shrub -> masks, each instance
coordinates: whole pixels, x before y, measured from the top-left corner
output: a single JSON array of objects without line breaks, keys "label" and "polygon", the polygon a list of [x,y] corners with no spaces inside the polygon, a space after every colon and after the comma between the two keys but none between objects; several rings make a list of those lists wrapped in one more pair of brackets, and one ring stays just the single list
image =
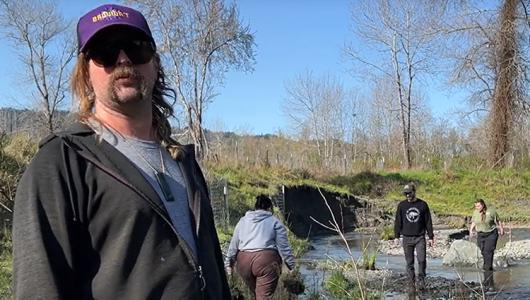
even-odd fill
[{"label": "shrub", "polygon": [[310,244],[309,239],[303,239],[297,238],[289,229],[288,232],[288,237],[293,253],[293,254],[296,258],[300,257],[309,250],[310,246]]},{"label": "shrub", "polygon": [[366,270],[375,270],[376,261],[377,257],[377,253],[374,251],[364,251],[362,255],[362,268],[364,268]]},{"label": "shrub", "polygon": [[385,241],[392,240],[394,237],[394,229],[392,225],[387,225],[381,228],[380,239]]},{"label": "shrub", "polygon": [[281,284],[284,290],[290,294],[297,295],[304,293],[305,289],[305,285],[302,278],[301,274],[298,269],[293,270],[295,271],[285,273],[281,275]]},{"label": "shrub", "polygon": [[0,299],[12,299],[12,292],[11,288],[12,278],[12,270],[13,272],[12,263],[13,259],[11,250],[12,246],[11,232],[8,228],[4,228],[0,243]]},{"label": "shrub", "polygon": [[350,286],[349,282],[342,272],[338,271],[339,270],[334,270],[324,284],[324,288],[330,296],[334,299],[342,299],[350,297],[351,299],[351,295],[349,292]]}]

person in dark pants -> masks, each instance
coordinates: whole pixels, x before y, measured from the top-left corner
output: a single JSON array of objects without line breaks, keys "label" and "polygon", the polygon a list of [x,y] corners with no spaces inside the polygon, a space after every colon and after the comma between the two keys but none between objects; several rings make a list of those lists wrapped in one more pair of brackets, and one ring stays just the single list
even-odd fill
[{"label": "person in dark pants", "polygon": [[475,229],[477,233],[477,244],[483,257],[484,283],[485,288],[489,290],[494,290],[493,273],[493,259],[499,234],[504,235],[504,229],[502,223],[499,219],[496,209],[488,209],[483,199],[478,199],[475,203],[475,209],[472,216],[472,220],[470,228],[470,238],[474,233]]},{"label": "person in dark pants", "polygon": [[412,182],[404,186],[404,193],[406,200],[401,201],[398,205],[396,212],[394,228],[396,243],[399,243],[399,238],[403,236],[402,242],[407,266],[407,271],[410,282],[410,287],[415,288],[414,250],[416,253],[419,267],[418,276],[418,289],[423,290],[425,286],[424,280],[426,275],[426,246],[425,233],[429,238],[428,243],[431,248],[434,244],[434,237],[431,216],[428,204],[424,201],[416,197],[416,187]]},{"label": "person in dark pants", "polygon": [[225,262],[225,267],[228,274],[232,274],[232,268],[235,262],[236,269],[256,298],[258,300],[271,299],[275,291],[281,271],[282,259],[291,272],[295,266],[295,260],[287,238],[287,232],[284,226],[279,219],[274,216],[272,212],[273,208],[271,199],[264,195],[259,195],[256,199],[254,211],[249,211],[240,220],[234,229],[234,233],[230,244]]}]

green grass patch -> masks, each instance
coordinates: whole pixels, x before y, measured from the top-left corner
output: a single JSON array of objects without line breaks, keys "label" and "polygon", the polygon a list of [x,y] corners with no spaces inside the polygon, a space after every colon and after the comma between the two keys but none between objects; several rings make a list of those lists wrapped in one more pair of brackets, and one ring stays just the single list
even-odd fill
[{"label": "green grass patch", "polygon": [[[343,272],[339,270],[334,270],[327,279],[324,283],[324,290],[327,295],[332,299],[362,299],[361,293],[361,289],[356,282],[352,282],[344,276]],[[364,299],[371,300],[381,299],[381,295],[380,292],[367,289],[363,288]]]},{"label": "green grass patch", "polygon": [[12,278],[13,266],[12,245],[12,241],[11,234],[10,230],[4,229],[1,239],[0,244],[0,299],[13,299],[12,290]]},{"label": "green grass patch", "polygon": [[218,237],[221,247],[222,248],[228,247],[228,245],[230,242],[233,231],[235,226],[229,226],[228,228],[224,228],[220,226],[216,226],[216,229]]},{"label": "green grass patch", "polygon": [[366,270],[375,270],[376,268],[377,251],[371,251],[365,250],[367,251],[363,251],[361,259],[362,261],[361,267]]},{"label": "green grass patch", "polygon": [[296,237],[292,232],[288,230],[288,237],[293,253],[294,256],[298,258],[300,257],[309,250],[310,244],[310,243],[309,239],[301,239]]},{"label": "green grass patch", "polygon": [[[426,200],[434,213],[440,215],[458,215],[462,216],[471,215],[475,199],[483,198],[489,206],[498,208],[500,216],[506,221],[525,221],[530,219],[530,206],[521,204],[530,201],[530,171],[524,172],[506,169],[504,170],[486,170],[478,172],[462,171],[455,172],[433,171],[407,171],[401,173],[403,177],[417,183],[418,188],[417,197]],[[389,199],[402,199],[401,186],[397,187],[387,194]]]},{"label": "green grass patch", "polygon": [[415,182],[418,188],[417,196],[427,201],[432,211],[438,215],[449,215],[466,216],[471,215],[475,199],[484,198],[487,204],[498,209],[500,216],[506,221],[526,221],[530,219],[530,171],[523,171],[510,169],[496,170],[489,169],[476,171],[472,171],[461,168],[453,170],[412,170],[397,172],[384,172],[378,173],[364,172],[348,176],[339,176],[328,179],[328,183],[337,185],[355,195],[365,195],[373,200],[378,207],[390,213],[394,212],[397,202],[404,199],[402,192],[403,186],[409,182]]},{"label": "green grass patch", "polygon": [[341,299],[351,297],[350,290],[352,285],[347,279],[342,272],[338,270],[334,270],[324,284],[324,288],[327,293],[335,299]]}]

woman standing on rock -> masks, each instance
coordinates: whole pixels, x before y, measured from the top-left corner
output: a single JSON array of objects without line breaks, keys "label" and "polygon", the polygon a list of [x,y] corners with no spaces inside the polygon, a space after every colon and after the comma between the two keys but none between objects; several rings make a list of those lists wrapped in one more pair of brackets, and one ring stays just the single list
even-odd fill
[{"label": "woman standing on rock", "polygon": [[240,220],[236,226],[230,244],[225,262],[225,266],[228,274],[232,274],[232,266],[235,264],[237,271],[251,291],[255,294],[257,300],[266,299],[271,299],[276,288],[280,276],[283,259],[289,270],[293,270],[295,265],[295,260],[287,238],[287,232],[284,226],[279,219],[274,216],[272,212],[273,208],[271,199],[264,195],[259,195],[256,199],[254,211],[249,211]]},{"label": "woman standing on rock", "polygon": [[474,233],[475,229],[477,233],[477,244],[483,257],[483,268],[485,272],[485,276],[484,283],[486,288],[493,289],[493,280],[492,276],[493,266],[493,259],[499,234],[504,235],[504,229],[502,224],[495,209],[488,209],[483,199],[478,199],[475,203],[475,209],[473,213],[470,229],[470,238]]}]

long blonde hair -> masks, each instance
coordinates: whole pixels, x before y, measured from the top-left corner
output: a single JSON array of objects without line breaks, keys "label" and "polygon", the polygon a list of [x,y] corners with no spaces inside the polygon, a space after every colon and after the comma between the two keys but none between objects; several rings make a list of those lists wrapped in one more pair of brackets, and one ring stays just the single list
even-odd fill
[{"label": "long blonde hair", "polygon": [[[152,94],[152,103],[153,125],[156,137],[170,153],[174,159],[181,159],[183,154],[182,146],[175,140],[171,136],[171,126],[168,119],[173,115],[174,111],[172,106],[175,102],[176,95],[174,90],[166,83],[165,76],[158,53],[155,53],[154,59],[155,63],[158,67],[157,77]],[[89,59],[84,53],[80,53],[72,74],[71,86],[74,97],[79,101],[77,116],[78,120],[88,124],[90,119],[94,119],[94,111],[95,97],[93,89],[90,83],[88,69],[89,63]],[[173,103],[169,104],[163,97],[168,97],[173,98]]]}]

